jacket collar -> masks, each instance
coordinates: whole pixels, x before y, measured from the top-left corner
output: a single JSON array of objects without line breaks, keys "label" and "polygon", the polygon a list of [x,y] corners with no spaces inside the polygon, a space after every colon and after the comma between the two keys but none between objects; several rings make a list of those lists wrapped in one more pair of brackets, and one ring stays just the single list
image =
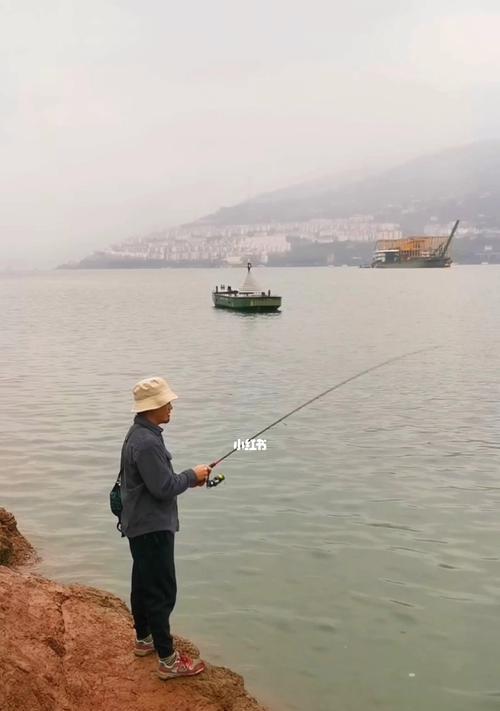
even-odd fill
[{"label": "jacket collar", "polygon": [[134,423],[147,428],[153,432],[158,435],[162,434],[163,430],[162,428],[150,422],[145,416],[141,414],[137,414],[134,419]]}]

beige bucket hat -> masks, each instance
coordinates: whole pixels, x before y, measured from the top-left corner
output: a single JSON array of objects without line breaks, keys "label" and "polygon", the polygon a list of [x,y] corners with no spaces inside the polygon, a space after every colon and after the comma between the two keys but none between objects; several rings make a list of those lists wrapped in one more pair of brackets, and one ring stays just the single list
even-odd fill
[{"label": "beige bucket hat", "polygon": [[157,409],[178,398],[178,397],[171,389],[167,382],[162,377],[152,377],[140,381],[133,387],[133,394],[135,403],[132,412],[140,413],[145,411]]}]

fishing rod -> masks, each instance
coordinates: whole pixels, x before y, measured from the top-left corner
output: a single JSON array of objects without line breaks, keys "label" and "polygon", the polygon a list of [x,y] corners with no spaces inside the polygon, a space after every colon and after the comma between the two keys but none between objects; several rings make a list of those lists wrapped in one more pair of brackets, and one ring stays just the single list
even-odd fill
[{"label": "fishing rod", "polygon": [[[395,356],[382,362],[357,373],[336,384],[290,411],[266,427],[247,439],[251,440],[255,439],[278,424],[297,412],[328,394],[353,381],[369,373],[402,359],[439,348],[441,346],[432,346]],[[220,474],[212,479],[207,479],[207,485],[210,489],[225,480],[224,474]],[[235,447],[229,451],[220,458],[209,465],[211,470],[239,449]]]}]

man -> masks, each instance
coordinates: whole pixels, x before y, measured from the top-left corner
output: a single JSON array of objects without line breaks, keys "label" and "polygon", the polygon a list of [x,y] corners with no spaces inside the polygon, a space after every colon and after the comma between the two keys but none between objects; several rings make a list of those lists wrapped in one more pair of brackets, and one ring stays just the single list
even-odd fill
[{"label": "man", "polygon": [[128,538],[133,561],[131,595],[131,606],[136,633],[135,651],[136,656],[145,656],[156,651],[159,657],[158,675],[162,679],[196,675],[202,672],[205,667],[202,661],[192,659],[175,651],[170,631],[169,618],[175,604],[177,591],[174,558],[174,537],[179,528],[177,505],[177,496],[189,488],[205,485],[211,468],[203,464],[175,475],[172,467],[170,454],[164,444],[161,425],[170,422],[173,400],[178,399],[166,381],[156,376],[138,382],[133,389],[136,416],[122,447],[122,531]]}]

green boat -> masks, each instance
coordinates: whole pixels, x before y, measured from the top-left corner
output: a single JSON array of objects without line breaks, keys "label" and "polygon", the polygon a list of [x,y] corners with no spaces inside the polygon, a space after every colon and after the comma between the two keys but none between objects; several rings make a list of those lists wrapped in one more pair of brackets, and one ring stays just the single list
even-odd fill
[{"label": "green boat", "polygon": [[247,275],[242,287],[238,290],[233,289],[229,286],[224,285],[216,286],[212,294],[212,299],[215,307],[228,309],[245,312],[275,312],[280,308],[282,300],[281,296],[272,294],[270,290],[266,292],[260,289],[254,280],[251,274],[252,265],[248,261],[247,268]]}]

